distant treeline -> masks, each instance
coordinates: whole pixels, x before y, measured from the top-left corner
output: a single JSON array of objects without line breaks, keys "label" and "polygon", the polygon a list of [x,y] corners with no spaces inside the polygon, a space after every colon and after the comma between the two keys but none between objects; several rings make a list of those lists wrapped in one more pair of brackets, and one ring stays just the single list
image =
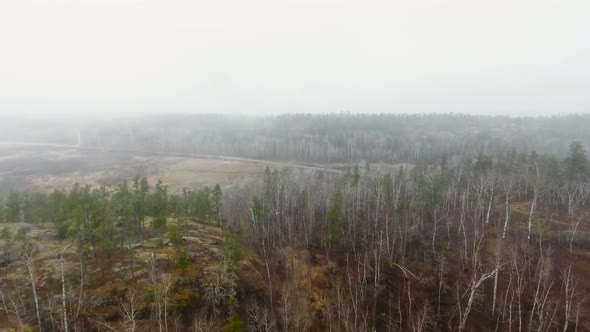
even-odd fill
[{"label": "distant treeline", "polygon": [[398,114],[361,114],[339,113],[318,115],[304,114],[295,114],[261,117],[193,114],[187,115],[158,115],[142,117],[89,126],[82,131],[82,145],[89,147],[116,148],[158,152],[171,152],[221,155],[270,160],[310,162],[357,162],[364,160],[371,162],[432,162],[444,155],[450,158],[468,153],[480,152],[491,154],[512,149],[527,153],[534,151],[543,154],[552,154],[562,157],[567,151],[569,142],[579,141],[586,145],[590,145],[590,115],[576,115],[545,117],[480,116],[457,114],[434,114],[420,115]]}]

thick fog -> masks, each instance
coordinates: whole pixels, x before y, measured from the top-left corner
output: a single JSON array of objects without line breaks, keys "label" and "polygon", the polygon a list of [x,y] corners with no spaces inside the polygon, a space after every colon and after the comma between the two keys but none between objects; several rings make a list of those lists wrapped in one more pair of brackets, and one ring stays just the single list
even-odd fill
[{"label": "thick fog", "polygon": [[261,113],[310,112],[460,112],[480,114],[556,114],[588,111],[590,75],[590,19],[590,1],[511,0],[493,1],[424,1],[260,0],[245,1],[38,0],[1,0],[0,8],[0,110],[6,112],[63,112],[108,111]]}]

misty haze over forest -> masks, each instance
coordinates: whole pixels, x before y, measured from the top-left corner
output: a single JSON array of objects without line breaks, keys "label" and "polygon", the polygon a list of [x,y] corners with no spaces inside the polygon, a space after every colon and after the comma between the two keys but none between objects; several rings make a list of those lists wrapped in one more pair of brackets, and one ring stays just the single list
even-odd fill
[{"label": "misty haze over forest", "polygon": [[286,161],[323,162],[358,162],[365,160],[372,162],[415,162],[422,158],[434,160],[441,156],[460,157],[467,151],[481,151],[485,153],[497,153],[503,150],[514,150],[525,153],[534,152],[564,156],[570,143],[576,140],[590,146],[590,116],[586,114],[564,116],[532,117],[481,116],[462,114],[363,114],[337,113],[316,115],[310,114],[289,114],[273,116],[223,115],[207,114],[155,114],[151,115],[131,114],[92,114],[0,115],[0,140],[7,142],[47,143],[77,145],[82,147],[124,149],[147,152],[164,152],[206,154]]},{"label": "misty haze over forest", "polygon": [[450,0],[382,1],[310,0],[196,1],[182,0],[0,0],[0,331],[314,332],[475,331],[590,331],[590,92],[590,2],[542,0]]}]

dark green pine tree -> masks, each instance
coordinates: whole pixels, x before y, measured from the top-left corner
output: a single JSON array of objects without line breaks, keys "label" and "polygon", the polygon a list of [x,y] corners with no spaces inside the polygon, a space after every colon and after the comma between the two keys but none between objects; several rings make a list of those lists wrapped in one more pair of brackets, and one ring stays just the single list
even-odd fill
[{"label": "dark green pine tree", "polygon": [[221,215],[223,208],[222,203],[222,199],[223,195],[219,184],[216,184],[211,194],[211,200],[213,212],[215,213],[215,217],[218,223],[222,222],[221,221]]},{"label": "dark green pine tree", "polygon": [[143,229],[145,219],[148,209],[147,199],[149,194],[149,185],[148,181],[146,177],[136,177],[133,182],[134,210],[134,216],[137,228],[139,229]]},{"label": "dark green pine tree", "polygon": [[569,153],[565,161],[566,178],[571,182],[585,182],[588,178],[589,172],[589,168],[588,161],[585,150],[581,142],[576,141],[571,143],[569,149]]},{"label": "dark green pine tree", "polygon": [[168,200],[168,194],[167,187],[163,184],[161,180],[158,180],[153,194],[152,195],[152,201],[153,215],[154,219],[152,223],[152,227],[154,232],[160,237],[160,242],[163,243],[163,236],[166,231],[167,227]]},{"label": "dark green pine tree", "polygon": [[5,213],[5,220],[12,223],[21,222],[21,206],[22,200],[20,194],[15,192],[11,192],[8,197],[6,202]]}]

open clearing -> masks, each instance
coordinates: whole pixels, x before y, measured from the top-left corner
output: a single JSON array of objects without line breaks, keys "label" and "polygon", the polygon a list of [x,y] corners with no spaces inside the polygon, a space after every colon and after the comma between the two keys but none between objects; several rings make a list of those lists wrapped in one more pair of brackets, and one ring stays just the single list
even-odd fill
[{"label": "open clearing", "polygon": [[75,184],[98,186],[104,185],[109,186],[119,184],[125,179],[130,180],[137,176],[147,176],[151,184],[160,179],[174,192],[180,190],[184,187],[193,188],[206,185],[212,186],[218,183],[223,186],[238,185],[251,181],[260,179],[266,166],[277,168],[287,167],[300,172],[311,172],[318,170],[335,173],[341,173],[343,168],[340,164],[334,166],[285,163],[281,162],[269,162],[250,159],[218,156],[170,154],[92,149],[81,149],[75,146],[26,143],[0,143],[0,191],[25,190],[50,192],[56,189],[68,188]]},{"label": "open clearing", "polygon": [[265,165],[261,163],[235,160],[211,159],[141,154],[125,152],[85,150],[64,146],[41,146],[18,144],[0,144],[0,187],[4,191],[28,189],[29,190],[52,191],[56,189],[67,188],[76,183],[94,186],[107,185],[115,185],[126,179],[130,180],[136,176],[147,176],[152,184],[160,178],[173,191],[186,187],[212,186],[218,183],[224,186],[245,181],[256,180],[264,171]]}]

